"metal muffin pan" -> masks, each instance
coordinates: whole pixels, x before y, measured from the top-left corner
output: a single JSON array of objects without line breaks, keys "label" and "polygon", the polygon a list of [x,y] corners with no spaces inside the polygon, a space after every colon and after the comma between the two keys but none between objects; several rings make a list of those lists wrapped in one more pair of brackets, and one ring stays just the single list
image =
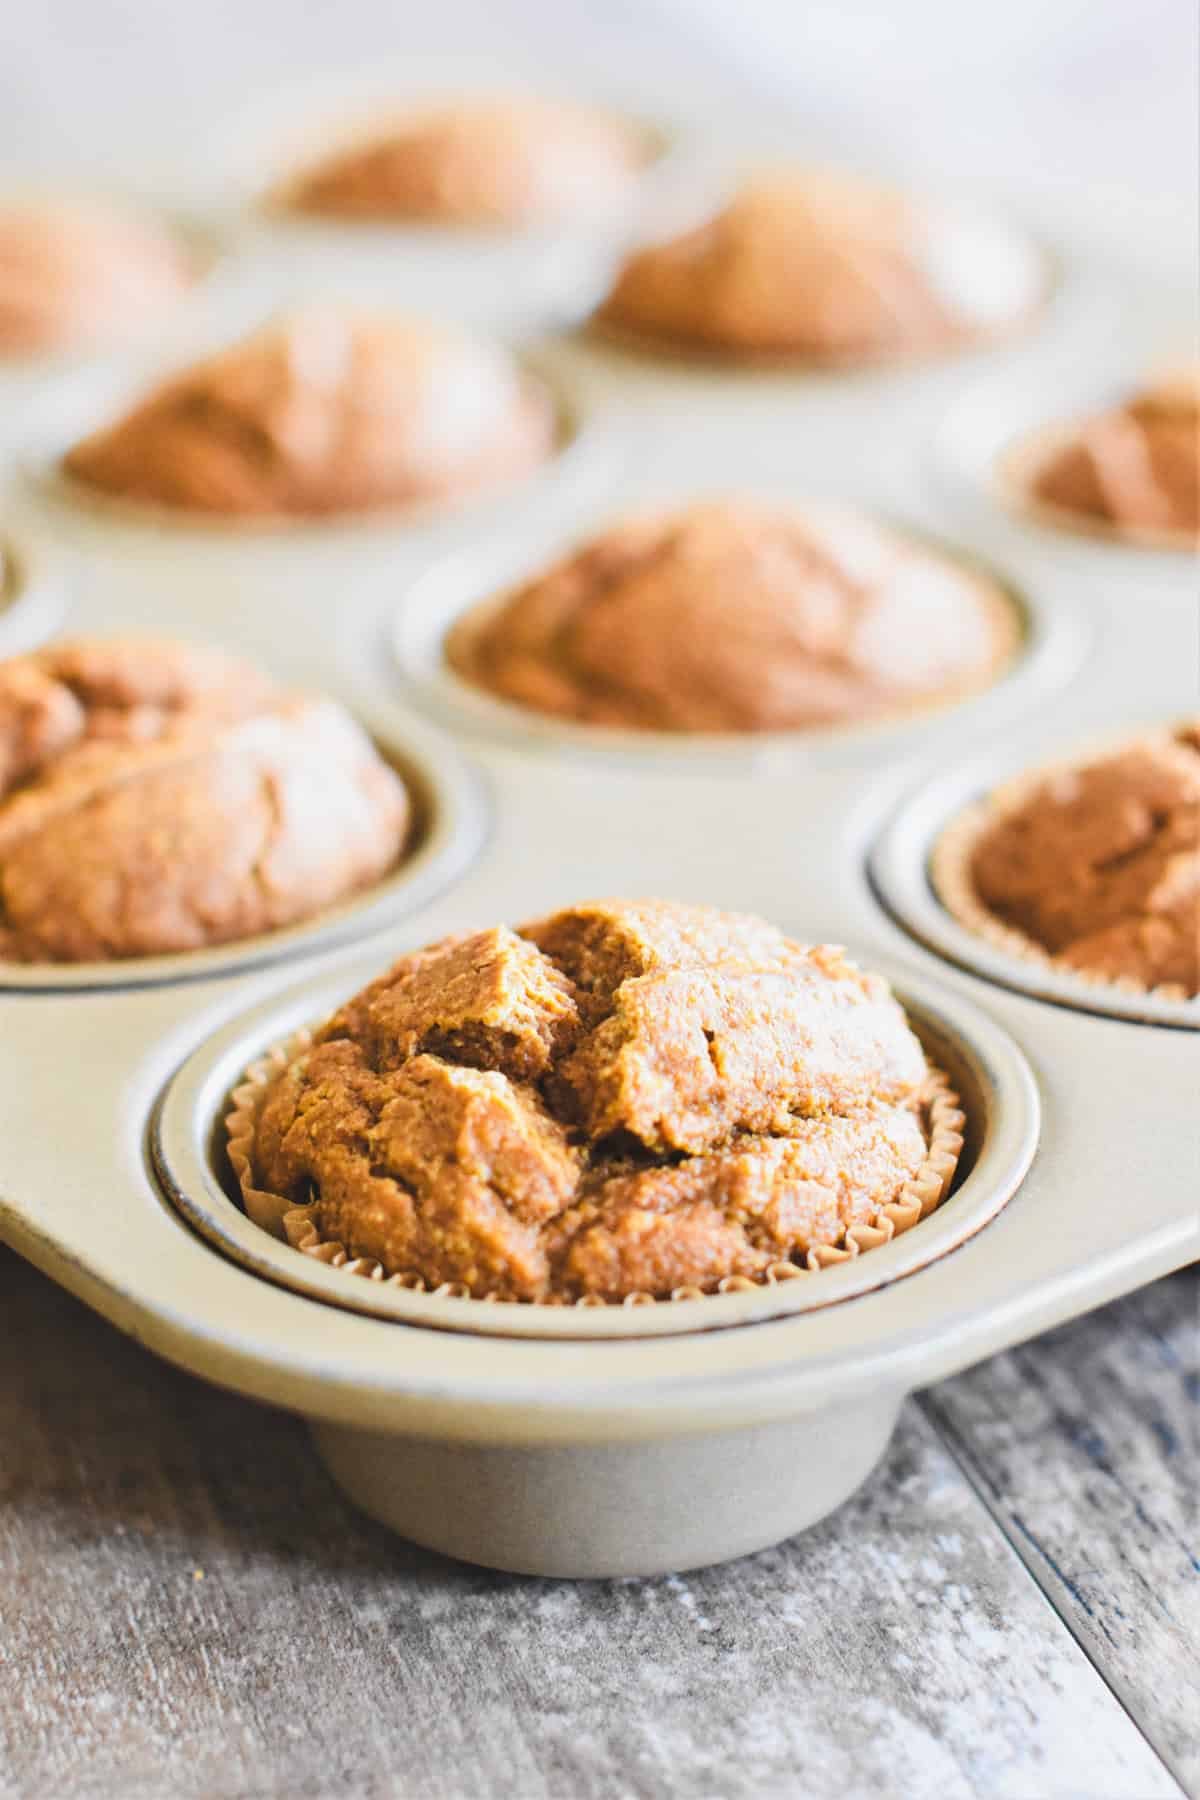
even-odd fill
[{"label": "metal muffin pan", "polygon": [[[1050,1004],[958,966],[909,934],[875,895],[867,860],[906,795],[977,754],[1035,763],[1055,746],[1186,709],[1192,697],[1196,620],[1168,575],[1148,594],[1121,567],[1098,581],[1094,548],[1076,560],[958,502],[939,478],[930,446],[968,375],[962,363],[917,374],[745,380],[696,369],[663,386],[594,356],[586,405],[625,453],[605,464],[598,494],[533,482],[505,496],[503,523],[463,514],[426,531],[388,523],[252,537],[138,529],[96,515],[78,536],[43,488],[15,479],[0,515],[34,536],[72,597],[71,629],[157,628],[239,646],[285,676],[337,693],[377,734],[450,761],[450,739],[415,720],[388,639],[430,569],[453,555],[502,586],[515,542],[563,543],[596,518],[708,488],[814,494],[885,510],[981,557],[1048,618],[1086,619],[1092,642],[1081,674],[1067,656],[991,713],[985,699],[943,709],[781,759],[712,754],[691,770],[670,756],[569,756],[546,737],[472,732],[459,746],[484,778],[494,825],[480,854],[390,931],[360,915],[339,947],[299,934],[282,961],[102,990],[0,994],[0,1236],[148,1346],[207,1378],[307,1415],[334,1475],[360,1504],[423,1543],[497,1566],[555,1574],[648,1573],[737,1555],[801,1528],[847,1497],[883,1450],[904,1394],[1184,1263],[1199,1249],[1185,1145],[1195,1086],[1187,1033]],[[539,1342],[492,1319],[531,1317],[533,1309],[488,1308],[487,1334],[461,1329],[438,1297],[437,1327],[359,1312],[346,1277],[249,1234],[208,1174],[206,1132],[217,1090],[242,1054],[314,1014],[409,944],[601,892],[652,893],[764,912],[804,937],[845,942],[892,974],[922,1024],[956,1041],[980,1073],[969,1099],[976,1160],[943,1208],[890,1245],[789,1286],[781,1317],[755,1293],[692,1302],[699,1328],[628,1332],[587,1313],[586,1334]],[[1006,348],[1015,380],[1041,360],[1082,356],[1081,343],[1048,315],[1026,344]],[[1121,296],[1126,344],[1150,360],[1164,330],[1159,294]],[[155,1153],[184,1192],[178,1209],[154,1173]],[[564,342],[546,352],[569,371],[577,348]],[[1036,1135],[1029,1173],[1001,1204]]]}]

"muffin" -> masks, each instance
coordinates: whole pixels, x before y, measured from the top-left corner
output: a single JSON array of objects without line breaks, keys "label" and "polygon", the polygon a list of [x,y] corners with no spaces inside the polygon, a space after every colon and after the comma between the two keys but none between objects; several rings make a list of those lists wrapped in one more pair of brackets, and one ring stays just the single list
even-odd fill
[{"label": "muffin", "polygon": [[263,327],[249,338],[168,380],[121,418],[73,446],[64,458],[66,470],[91,487],[123,499],[200,513],[242,518],[311,517],[443,503],[529,475],[554,450],[558,426],[552,401],[501,348],[441,327],[332,307],[311,307]]},{"label": "muffin", "polygon": [[958,697],[991,681],[1018,646],[1019,625],[1013,604],[994,582],[862,516],[830,509],[797,509],[732,499],[700,502],[681,512],[619,523],[505,597],[465,617],[449,636],[446,653],[453,668],[469,682],[515,705],[587,725],[682,733],[795,731],[860,721]]},{"label": "muffin", "polygon": [[934,881],[946,904],[964,922],[1016,956],[1042,958],[1099,982],[1194,997],[1200,990],[1200,722],[1138,738],[1095,760],[1068,765],[1010,784],[953,826],[934,853]]},{"label": "muffin", "polygon": [[[641,339],[736,359],[780,358],[839,363],[941,352],[987,336],[1015,322],[1003,305],[979,305],[969,298],[950,246],[959,226],[897,194],[846,178],[791,172],[765,174],[746,183],[713,218],[671,240],[645,246],[629,257],[597,315],[597,323]],[[1031,301],[1013,300],[1018,317]],[[973,274],[969,293],[978,294]]]},{"label": "muffin", "polygon": [[195,269],[171,233],[146,222],[94,207],[29,202],[0,204],[0,358],[30,356],[88,348],[107,341],[128,338],[185,295],[195,276]]},{"label": "muffin", "polygon": [[1194,536],[1200,526],[1200,367],[1186,368],[1135,394],[1121,405],[1053,434],[1052,444],[1033,442],[1026,456],[1017,455],[1025,470],[1018,477],[1028,498],[1070,521],[1111,530],[1116,536]]},{"label": "muffin", "polygon": [[374,882],[398,862],[410,829],[411,811],[405,788],[352,719],[329,700],[277,688],[250,666],[217,650],[166,640],[123,638],[66,640],[0,664],[0,960],[23,963],[110,960],[194,950],[252,936],[305,919]]},{"label": "muffin", "polygon": [[629,206],[638,175],[651,154],[647,134],[630,122],[595,109],[528,98],[460,100],[403,115],[314,163],[287,181],[273,198],[277,208],[336,219],[404,222],[504,229],[605,221]]},{"label": "muffin", "polygon": [[513,931],[505,926],[447,939],[406,956],[340,1009],[288,1062],[238,1091],[229,1123],[230,1155],[252,1217],[344,1246],[347,1253],[435,1288],[447,1283],[472,1296],[538,1302],[609,1301],[764,1279],[782,1264],[818,1266],[848,1242],[877,1243],[937,1204],[952,1177],[962,1121],[884,980],[860,971],[836,948],[795,944],[763,920],[699,906],[619,901],[580,904]]}]

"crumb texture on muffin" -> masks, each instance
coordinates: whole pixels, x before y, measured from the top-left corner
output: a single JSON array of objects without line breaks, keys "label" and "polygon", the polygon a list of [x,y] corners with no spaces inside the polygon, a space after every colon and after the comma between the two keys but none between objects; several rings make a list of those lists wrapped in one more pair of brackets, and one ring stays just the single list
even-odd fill
[{"label": "crumb texture on muffin", "polygon": [[406,956],[342,1008],[264,1089],[255,1111],[243,1185],[311,1210],[319,1235],[393,1271],[461,1285],[473,1296],[523,1300],[656,1295],[737,1275],[750,1277],[875,1219],[919,1173],[928,1155],[922,1097],[929,1072],[921,1047],[884,980],[858,970],[837,948],[799,946],[759,919],[703,907],[643,901],[584,903],[530,924],[453,937]]},{"label": "crumb texture on muffin", "polygon": [[642,247],[626,261],[599,313],[600,322],[666,343],[735,356],[784,356],[838,362],[942,351],[995,329],[958,298],[945,269],[951,222],[896,193],[845,177],[780,170],[750,179],[713,217],[676,238]]},{"label": "crumb texture on muffin", "polygon": [[72,447],[64,458],[67,471],[97,489],[128,500],[207,513],[248,517],[313,516],[435,503],[526,475],[553,451],[557,428],[553,403],[505,350],[460,332],[385,314],[314,304],[274,321],[239,343],[173,377],[120,418]]},{"label": "crumb texture on muffin", "polygon": [[975,843],[968,875],[987,912],[1019,931],[1065,965],[1102,980],[1130,982],[1140,987],[1180,989],[1190,996],[1200,991],[1200,722],[1177,731],[1148,737],[1079,767],[1058,770],[1021,788],[1006,801],[1004,796]]},{"label": "crumb texture on muffin", "polygon": [[1034,469],[1031,484],[1033,498],[1056,509],[1133,532],[1194,534],[1200,525],[1200,369],[1199,365],[1178,371],[1133,396],[1122,405],[1087,419],[1066,433]]},{"label": "crumb texture on muffin", "polygon": [[321,159],[286,183],[275,200],[289,210],[345,219],[411,221],[465,226],[501,227],[603,220],[623,209],[648,152],[646,134],[633,124],[601,110],[530,98],[451,101],[398,118]]},{"label": "crumb texture on muffin", "polygon": [[0,202],[0,357],[30,355],[89,346],[107,339],[126,338],[158,311],[185,295],[195,272],[172,234],[154,224],[100,208],[59,202]]},{"label": "crumb texture on muffin", "polygon": [[367,885],[397,863],[411,822],[406,789],[348,714],[330,701],[276,688],[252,667],[217,650],[167,640],[116,638],[68,640],[0,664],[0,959],[27,963],[107,960],[197,949],[293,924]]},{"label": "crumb texture on muffin", "polygon": [[1015,651],[1020,628],[1014,606],[994,582],[863,516],[826,509],[804,511],[737,499],[701,502],[680,513],[617,524],[494,605],[468,616],[450,635],[446,652],[457,673],[507,701],[544,713],[592,725],[681,732],[751,732],[802,729],[863,719],[957,696],[988,683]]}]

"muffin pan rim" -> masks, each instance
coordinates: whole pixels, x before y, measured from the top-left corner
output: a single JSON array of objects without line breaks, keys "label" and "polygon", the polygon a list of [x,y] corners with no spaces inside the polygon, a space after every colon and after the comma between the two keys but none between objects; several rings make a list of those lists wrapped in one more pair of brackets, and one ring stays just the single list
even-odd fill
[{"label": "muffin pan rim", "polygon": [[[1200,997],[1170,998],[1153,991],[1138,991],[1088,978],[1032,954],[1027,960],[983,939],[950,912],[937,891],[929,864],[936,844],[948,827],[970,806],[1015,779],[1070,762],[1082,762],[1137,737],[1137,727],[1065,743],[1059,755],[1014,756],[1010,751],[974,755],[956,768],[924,779],[904,796],[894,816],[870,846],[867,865],[871,887],[887,914],[911,937],[948,964],[1043,1002],[1131,1023],[1185,1030],[1200,1030]],[[1144,728],[1148,733],[1171,723],[1169,717],[1148,720]]]}]

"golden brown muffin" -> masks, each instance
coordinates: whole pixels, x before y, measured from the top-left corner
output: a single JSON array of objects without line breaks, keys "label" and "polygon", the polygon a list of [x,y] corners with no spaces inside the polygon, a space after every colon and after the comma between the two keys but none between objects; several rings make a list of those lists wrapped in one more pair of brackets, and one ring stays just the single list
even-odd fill
[{"label": "golden brown muffin", "polygon": [[941,351],[991,334],[996,326],[1014,323],[968,302],[946,257],[949,225],[897,195],[850,179],[783,171],[749,181],[715,217],[674,239],[644,247],[629,258],[597,315],[599,323],[642,338],[735,358],[782,357],[837,363]]},{"label": "golden brown muffin", "polygon": [[986,912],[1018,931],[1063,964],[1105,981],[1129,981],[1147,989],[1164,986],[1195,994],[1200,990],[1200,732],[1199,726],[1142,739],[1095,761],[1055,772],[1005,797],[975,840],[968,877]]},{"label": "golden brown muffin", "polygon": [[1200,366],[1181,371],[1132,397],[1123,405],[1085,420],[1059,439],[1054,449],[1035,462],[1030,489],[1036,501],[1080,518],[1109,525],[1119,533],[1194,534],[1200,526]]},{"label": "golden brown muffin", "polygon": [[926,1058],[884,980],[862,973],[835,948],[799,946],[759,919],[702,907],[646,901],[585,903],[531,924],[450,938],[407,956],[344,1006],[263,1091],[238,1154],[247,1191],[307,1205],[321,1238],[430,1284],[461,1283],[472,1295],[529,1300],[659,1294],[736,1275],[755,1278],[779,1261],[839,1242],[902,1196],[929,1160]]},{"label": "golden brown muffin", "polygon": [[29,202],[0,204],[0,357],[32,355],[87,347],[103,341],[128,338],[158,313],[184,296],[196,273],[175,239],[162,228],[98,208]]},{"label": "golden brown muffin", "polygon": [[176,508],[242,517],[314,516],[443,502],[527,475],[554,450],[557,425],[549,395],[525,379],[515,360],[498,347],[431,325],[329,307],[312,307],[264,327],[244,341],[169,380],[116,422],[73,446],[64,461],[71,475],[114,496]]},{"label": "golden brown muffin", "polygon": [[249,665],[213,649],[164,640],[117,638],[68,640],[0,664],[0,959],[21,962],[107,960],[190,950],[256,935],[304,919],[375,881],[397,862],[409,830],[410,808],[405,789],[352,719],[333,702],[277,688]]},{"label": "golden brown muffin", "polygon": [[285,184],[275,202],[288,210],[345,219],[439,223],[457,226],[504,227],[603,221],[626,207],[650,149],[645,132],[629,122],[594,109],[526,98],[450,102],[400,118],[321,160]]},{"label": "golden brown muffin", "polygon": [[804,729],[863,719],[950,698],[988,683],[1014,651],[1020,630],[1013,606],[996,584],[861,516],[825,509],[806,512],[737,499],[697,503],[681,513],[617,524],[502,600],[467,617],[450,636],[447,656],[460,675],[510,702],[585,724],[679,732],[754,732]]}]

